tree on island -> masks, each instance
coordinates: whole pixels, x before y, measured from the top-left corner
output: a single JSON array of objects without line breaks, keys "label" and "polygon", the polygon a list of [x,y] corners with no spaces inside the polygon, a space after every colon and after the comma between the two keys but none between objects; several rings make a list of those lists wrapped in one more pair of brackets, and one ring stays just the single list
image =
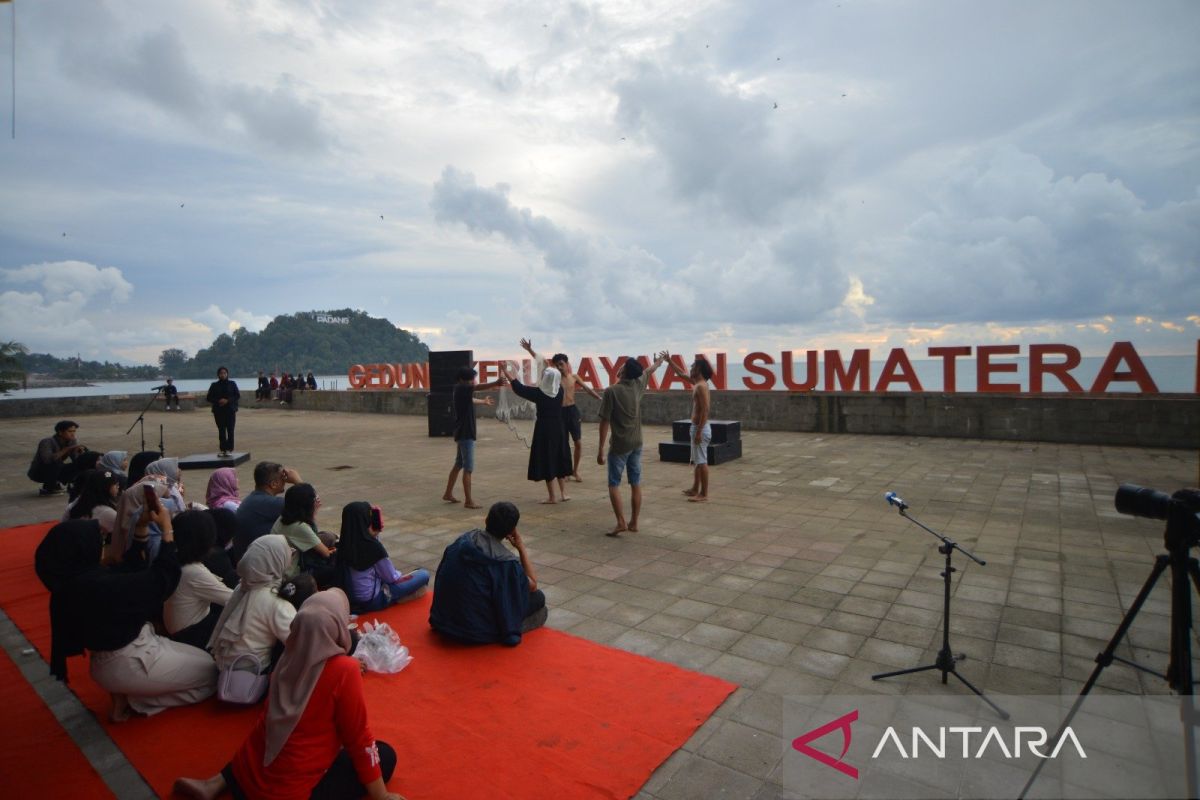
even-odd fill
[{"label": "tree on island", "polygon": [[20,386],[26,377],[26,373],[18,356],[28,353],[28,347],[16,341],[8,341],[0,343],[0,393],[5,393]]}]

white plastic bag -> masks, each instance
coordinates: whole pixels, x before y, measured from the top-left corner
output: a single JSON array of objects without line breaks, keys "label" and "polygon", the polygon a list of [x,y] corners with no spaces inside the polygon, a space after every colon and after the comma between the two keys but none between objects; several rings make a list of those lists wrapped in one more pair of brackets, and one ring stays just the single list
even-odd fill
[{"label": "white plastic bag", "polygon": [[404,669],[412,660],[407,647],[403,646],[398,636],[387,622],[362,622],[359,642],[353,656],[361,661],[368,671],[388,674],[397,673]]}]

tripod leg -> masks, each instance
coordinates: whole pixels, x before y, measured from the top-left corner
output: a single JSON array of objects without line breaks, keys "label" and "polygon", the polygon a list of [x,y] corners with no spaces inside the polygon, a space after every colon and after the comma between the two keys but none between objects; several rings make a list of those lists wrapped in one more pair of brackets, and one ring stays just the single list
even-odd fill
[{"label": "tripod leg", "polygon": [[922,666],[873,675],[871,680],[878,680],[891,677],[926,671],[940,668],[938,664],[931,664],[933,665]]},{"label": "tripod leg", "polygon": [[[1097,664],[1051,741],[1056,747],[1104,669],[1112,663],[1114,652],[1125,636],[1142,606],[1159,578],[1172,561],[1169,555],[1159,555],[1151,572],[1106,648],[1095,659]],[[1037,778],[1046,761],[1040,759],[1018,798],[1024,798]]]},{"label": "tripod leg", "polygon": [[1011,716],[990,699],[980,690],[967,680],[955,670],[951,670],[949,674],[952,674],[969,689],[985,702],[1004,720],[1008,720]]}]

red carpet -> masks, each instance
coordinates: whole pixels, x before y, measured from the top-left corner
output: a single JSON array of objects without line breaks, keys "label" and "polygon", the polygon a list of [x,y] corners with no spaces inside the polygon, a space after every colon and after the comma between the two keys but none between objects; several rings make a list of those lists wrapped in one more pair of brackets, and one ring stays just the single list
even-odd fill
[{"label": "red carpet", "polygon": [[[396,748],[400,761],[389,788],[410,798],[615,798],[632,796],[665,759],[680,746],[737,686],[725,681],[547,629],[531,632],[518,648],[453,646],[436,639],[426,624],[430,596],[368,617],[388,621],[414,655],[414,662],[397,676],[367,675],[366,690],[373,732]],[[208,776],[223,766],[251,726],[259,710],[233,709],[213,701],[106,727],[116,743],[158,792],[165,797],[175,776]],[[0,531],[0,605],[46,658],[49,650],[48,597],[32,569],[33,553],[48,524]],[[71,687],[100,720],[107,719],[108,696],[88,678],[86,659],[71,659]],[[19,778],[5,759],[0,784],[15,787]]]}]

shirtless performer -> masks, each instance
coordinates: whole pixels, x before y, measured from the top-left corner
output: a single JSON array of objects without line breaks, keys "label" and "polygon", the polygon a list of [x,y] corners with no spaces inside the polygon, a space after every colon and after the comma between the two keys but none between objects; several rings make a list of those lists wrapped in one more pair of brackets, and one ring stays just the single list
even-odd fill
[{"label": "shirtless performer", "polygon": [[[563,403],[563,423],[565,431],[573,440],[573,468],[572,481],[583,482],[578,470],[582,454],[581,431],[581,416],[575,402],[576,387],[580,387],[597,400],[601,400],[601,395],[592,388],[573,372],[567,356],[562,353],[556,353],[551,359],[544,359],[544,364],[534,365],[539,369],[543,366],[554,366],[562,373]],[[528,339],[522,339],[520,344],[535,360],[539,357],[532,348],[531,343]]]},{"label": "shirtless performer", "polygon": [[697,358],[693,363],[687,376],[672,360],[666,360],[669,369],[693,383],[693,402],[690,431],[691,453],[690,461],[695,465],[693,485],[690,489],[683,490],[683,494],[688,496],[690,502],[708,502],[709,474],[707,459],[707,450],[711,440],[711,427],[709,423],[709,415],[711,404],[710,391],[708,383],[712,376],[711,365],[703,358]]},{"label": "shirtless performer", "polygon": [[567,356],[562,353],[556,353],[551,360],[562,374],[564,394],[563,407],[563,420],[565,431],[573,441],[573,468],[572,481],[582,482],[579,470],[582,452],[581,433],[581,415],[575,403],[575,391],[578,386],[597,400],[601,400],[601,395],[574,373]]}]

